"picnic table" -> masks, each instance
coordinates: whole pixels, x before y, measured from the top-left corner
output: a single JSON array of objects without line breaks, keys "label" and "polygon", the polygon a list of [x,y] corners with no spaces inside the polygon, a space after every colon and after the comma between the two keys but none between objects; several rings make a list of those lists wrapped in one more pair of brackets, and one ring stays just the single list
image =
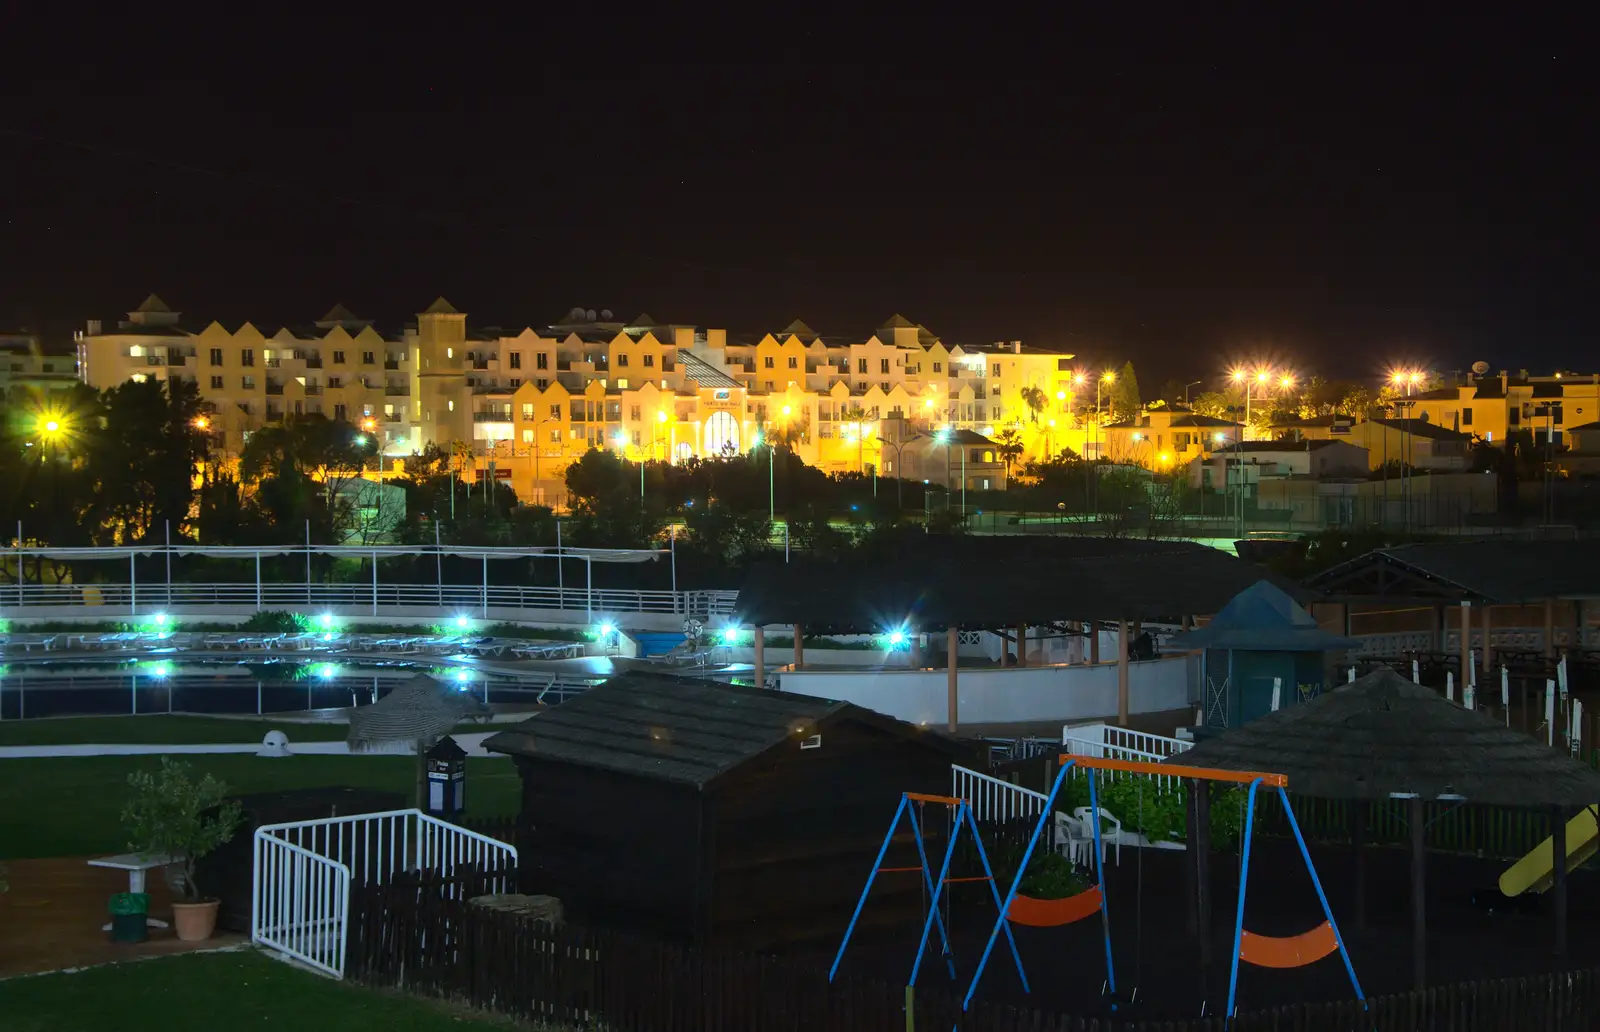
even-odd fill
[{"label": "picnic table", "polygon": [[[87,862],[91,866],[128,871],[130,893],[144,893],[146,889],[146,875],[149,870],[162,868],[177,862],[177,858],[164,854],[143,855],[130,853],[92,859]],[[147,926],[166,929],[169,923],[153,918],[147,918]],[[102,930],[109,931],[113,925],[107,923]]]}]

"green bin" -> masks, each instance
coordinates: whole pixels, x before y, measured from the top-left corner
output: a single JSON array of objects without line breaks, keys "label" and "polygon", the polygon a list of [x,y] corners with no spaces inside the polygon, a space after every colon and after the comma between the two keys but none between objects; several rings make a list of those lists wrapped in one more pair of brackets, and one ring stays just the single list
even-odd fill
[{"label": "green bin", "polygon": [[118,893],[111,896],[109,906],[111,917],[111,941],[131,943],[143,942],[148,938],[147,921],[149,898],[147,893]]}]

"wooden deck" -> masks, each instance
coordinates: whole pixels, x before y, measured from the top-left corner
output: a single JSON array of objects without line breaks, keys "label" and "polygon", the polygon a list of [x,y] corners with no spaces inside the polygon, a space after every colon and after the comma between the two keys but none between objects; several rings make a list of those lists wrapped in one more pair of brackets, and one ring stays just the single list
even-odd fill
[{"label": "wooden deck", "polygon": [[[126,872],[87,866],[88,857],[8,860],[10,889],[0,896],[0,978],[70,968],[237,945],[247,941],[246,935],[221,932],[206,942],[181,943],[170,929],[151,928],[149,941],[137,944],[113,943],[102,926],[109,921],[108,902],[110,895],[128,889]],[[171,920],[170,895],[159,872],[152,872],[148,882],[151,916]]]}]

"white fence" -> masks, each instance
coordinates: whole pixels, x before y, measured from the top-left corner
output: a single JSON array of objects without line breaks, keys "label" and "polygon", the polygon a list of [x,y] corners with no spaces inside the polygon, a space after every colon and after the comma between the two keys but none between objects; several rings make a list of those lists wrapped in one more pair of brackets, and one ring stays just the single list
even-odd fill
[{"label": "white fence", "polygon": [[967,800],[971,805],[974,817],[979,820],[1006,820],[1022,817],[1036,817],[1043,809],[1047,796],[1043,793],[1021,787],[988,775],[952,764],[952,796]]},{"label": "white fence", "polygon": [[[1158,763],[1192,748],[1192,742],[1098,723],[1064,727],[1063,744],[1069,753],[1086,757],[1122,759]],[[1181,779],[1164,775],[1138,775],[1123,771],[1107,770],[1102,773],[1109,780],[1142,776],[1150,776],[1162,792],[1178,788]]]},{"label": "white fence", "polygon": [[401,872],[426,872],[447,876],[475,868],[490,873],[491,891],[510,891],[510,873],[519,859],[513,846],[438,819],[411,809],[263,826],[255,832],[252,889],[252,939],[335,977],[343,978],[351,891],[365,886],[389,883]]}]

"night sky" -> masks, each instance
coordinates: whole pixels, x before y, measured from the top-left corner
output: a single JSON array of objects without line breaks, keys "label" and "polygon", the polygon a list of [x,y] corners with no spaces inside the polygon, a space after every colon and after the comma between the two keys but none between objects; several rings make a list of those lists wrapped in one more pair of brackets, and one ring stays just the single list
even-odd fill
[{"label": "night sky", "polygon": [[1373,376],[1397,359],[1451,371],[1482,358],[1497,367],[1593,369],[1597,78],[1577,23],[1399,16],[1382,6],[1335,21],[1179,18],[1150,5],[1125,22],[853,21],[810,27],[787,17],[710,28],[679,23],[278,21],[200,30],[141,22],[62,26],[12,68],[0,122],[0,330],[32,325],[61,345],[86,316],[113,317],[155,290],[189,322],[308,323],[337,301],[392,328],[442,293],[480,325],[546,324],[574,304],[758,334],[800,317],[823,333],[861,338],[898,311],[956,343],[1014,339],[1073,348],[1093,363],[1134,360],[1149,396],[1163,379],[1213,376],[1237,358],[1268,356],[1326,376]]}]

